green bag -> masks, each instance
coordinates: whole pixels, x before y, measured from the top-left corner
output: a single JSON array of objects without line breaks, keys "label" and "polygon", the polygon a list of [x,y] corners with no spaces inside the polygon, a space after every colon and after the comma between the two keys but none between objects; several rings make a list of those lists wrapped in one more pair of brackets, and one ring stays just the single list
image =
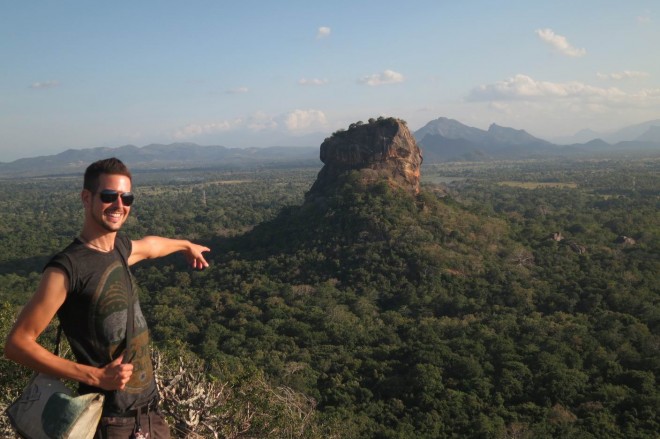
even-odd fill
[{"label": "green bag", "polygon": [[89,439],[93,438],[102,414],[104,395],[99,393],[93,393],[77,396],[57,378],[37,372],[31,379],[19,397],[7,408],[6,412],[13,426],[21,437],[28,439]]}]

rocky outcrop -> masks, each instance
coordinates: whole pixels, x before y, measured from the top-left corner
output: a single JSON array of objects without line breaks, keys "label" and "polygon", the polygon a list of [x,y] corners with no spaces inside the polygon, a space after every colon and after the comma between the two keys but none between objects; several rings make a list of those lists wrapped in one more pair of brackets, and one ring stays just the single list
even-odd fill
[{"label": "rocky outcrop", "polygon": [[420,169],[422,162],[422,154],[413,136],[403,120],[392,118],[379,118],[378,120],[370,119],[368,123],[358,122],[350,125],[349,130],[339,130],[323,142],[320,148],[320,158],[324,165],[307,195],[307,199],[328,195],[349,172],[358,171],[361,183],[370,184],[385,180],[393,187],[401,188],[413,195],[418,194],[420,189]]},{"label": "rocky outcrop", "polygon": [[587,250],[588,249],[584,246],[576,243],[577,242],[570,241],[572,242],[568,242],[568,244],[573,251],[579,254],[585,254]]},{"label": "rocky outcrop", "polygon": [[630,237],[623,235],[617,238],[616,242],[627,246],[631,246],[636,245],[636,240]]},{"label": "rocky outcrop", "polygon": [[557,242],[560,242],[565,239],[564,238],[561,232],[554,232],[554,233],[550,235],[549,239],[550,239]]}]

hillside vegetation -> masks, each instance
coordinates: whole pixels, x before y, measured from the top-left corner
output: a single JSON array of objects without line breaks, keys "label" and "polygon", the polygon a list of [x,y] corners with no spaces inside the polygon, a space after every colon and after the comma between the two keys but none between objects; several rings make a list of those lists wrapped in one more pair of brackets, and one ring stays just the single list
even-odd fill
[{"label": "hillside vegetation", "polygon": [[[211,245],[211,268],[202,272],[191,273],[177,256],[136,266],[143,306],[159,351],[174,365],[179,357],[199,366],[209,381],[244,386],[247,396],[203,415],[237,420],[246,404],[257,404],[264,417],[254,420],[251,431],[226,430],[238,437],[436,438],[441,437],[507,438],[655,438],[660,430],[658,374],[660,370],[660,274],[659,162],[607,160],[576,162],[514,162],[490,164],[449,164],[423,168],[421,194],[415,197],[384,184],[364,185],[356,173],[348,175],[335,195],[304,203],[304,194],[311,186],[319,169],[276,170],[235,174],[225,172],[138,174],[135,180],[137,199],[126,233],[135,238],[148,233],[190,237]],[[77,234],[80,214],[78,180],[3,180],[0,220],[0,296],[4,328],[35,287],[45,259]],[[12,395],[28,374],[3,359],[3,394]]]}]

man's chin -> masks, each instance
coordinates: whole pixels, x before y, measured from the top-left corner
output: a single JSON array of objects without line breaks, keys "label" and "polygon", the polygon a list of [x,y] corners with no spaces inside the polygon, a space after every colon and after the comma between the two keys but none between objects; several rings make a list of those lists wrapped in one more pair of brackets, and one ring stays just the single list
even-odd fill
[{"label": "man's chin", "polygon": [[105,216],[102,219],[102,223],[104,227],[105,228],[109,231],[117,231],[121,228],[125,221],[125,217],[116,218],[103,215]]},{"label": "man's chin", "polygon": [[110,223],[104,222],[103,225],[104,229],[109,232],[116,232],[120,230],[123,224],[124,223]]}]

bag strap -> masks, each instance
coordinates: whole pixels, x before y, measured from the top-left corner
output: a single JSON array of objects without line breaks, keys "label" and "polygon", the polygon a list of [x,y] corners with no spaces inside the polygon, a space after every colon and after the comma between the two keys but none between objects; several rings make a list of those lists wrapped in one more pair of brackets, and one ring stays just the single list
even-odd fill
[{"label": "bag strap", "polygon": [[61,337],[63,329],[61,323],[59,323],[56,336],[56,342],[54,352],[55,356],[59,356]]},{"label": "bag strap", "polygon": [[127,295],[127,321],[125,337],[126,341],[125,353],[121,363],[126,364],[133,360],[136,352],[130,352],[131,342],[133,338],[134,328],[134,310],[133,295],[132,280],[126,257],[122,251],[118,249],[126,274],[125,278]]}]

